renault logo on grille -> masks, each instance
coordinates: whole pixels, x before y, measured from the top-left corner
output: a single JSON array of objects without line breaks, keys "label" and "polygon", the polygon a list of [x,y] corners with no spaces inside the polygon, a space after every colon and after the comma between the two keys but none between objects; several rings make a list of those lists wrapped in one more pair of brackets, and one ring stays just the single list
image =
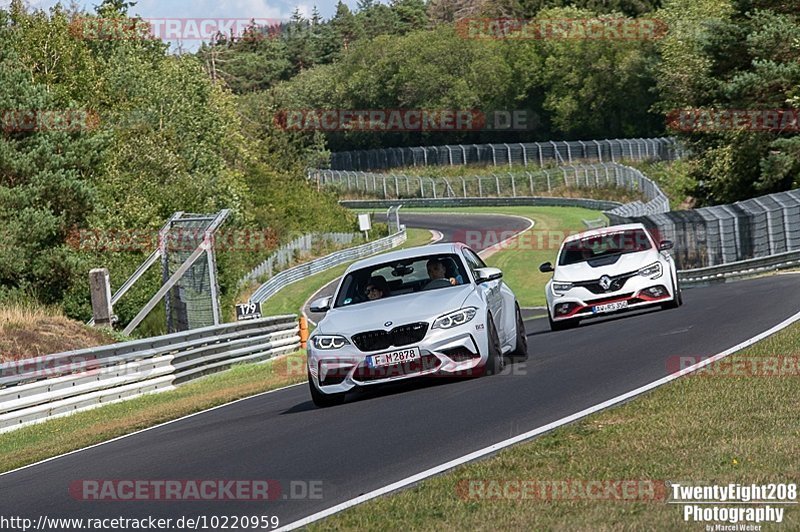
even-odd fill
[{"label": "renault logo on grille", "polygon": [[610,286],[611,288],[612,281],[610,277],[606,275],[605,275],[600,278],[599,283],[601,287],[605,290],[609,290]]}]

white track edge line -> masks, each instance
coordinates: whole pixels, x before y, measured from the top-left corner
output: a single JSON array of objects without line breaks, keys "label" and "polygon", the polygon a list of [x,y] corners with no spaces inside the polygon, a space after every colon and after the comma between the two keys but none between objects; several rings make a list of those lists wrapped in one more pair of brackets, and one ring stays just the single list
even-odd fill
[{"label": "white track edge line", "polygon": [[359,496],[281,527],[277,531],[292,530],[309,524],[359,504],[405,487],[463,464],[472,461],[562,426],[642,394],[730,355],[776,333],[794,323],[800,320],[800,311],[771,328],[720,353],[684,369],[677,373],[673,373],[631,391],[527,432],[465,455]]},{"label": "white track edge line", "polygon": [[507,216],[519,218],[526,220],[529,224],[526,228],[514,233],[513,235],[496,244],[495,244],[482,250],[477,254],[483,258],[487,258],[497,252],[502,250],[502,247],[507,243],[517,238],[534,227],[535,223],[532,219],[519,215],[503,215],[501,216]]},{"label": "white track edge line", "polygon": [[7,475],[32,467],[61,458],[110,443],[174,423],[205,413],[232,405],[242,401],[248,400],[276,392],[303,385],[306,385],[306,381],[270,390],[253,395],[236,399],[236,400],[193,413],[130,433],[126,434],[82,448],[73,450],[62,454],[51,457],[4,472],[0,473],[0,477]]}]

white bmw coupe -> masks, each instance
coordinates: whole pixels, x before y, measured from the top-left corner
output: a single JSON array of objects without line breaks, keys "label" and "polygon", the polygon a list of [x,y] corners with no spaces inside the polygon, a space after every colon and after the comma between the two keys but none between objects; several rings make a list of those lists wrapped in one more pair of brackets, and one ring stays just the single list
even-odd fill
[{"label": "white bmw coupe", "polygon": [[636,223],[607,227],[584,232],[569,236],[561,245],[555,267],[549,262],[540,265],[540,272],[552,272],[553,276],[545,288],[548,314],[551,330],[559,330],[576,326],[581,319],[601,316],[605,314],[655,305],[660,305],[664,308],[673,308],[681,305],[682,301],[675,263],[668,250],[673,247],[672,241],[664,240],[656,243],[644,225]]},{"label": "white bmw coupe", "polygon": [[346,393],[354,389],[425,375],[468,375],[500,373],[507,357],[523,358],[528,355],[524,324],[515,295],[504,283],[500,269],[488,267],[472,249],[460,243],[430,245],[391,252],[356,262],[347,269],[333,296],[318,299],[311,304],[311,311],[327,313],[308,340],[308,379],[312,400],[318,407],[342,403]]}]

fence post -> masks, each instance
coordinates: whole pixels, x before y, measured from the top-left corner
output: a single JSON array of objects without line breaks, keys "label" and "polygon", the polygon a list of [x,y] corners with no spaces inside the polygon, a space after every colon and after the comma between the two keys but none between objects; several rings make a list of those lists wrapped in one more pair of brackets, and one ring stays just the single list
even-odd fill
[{"label": "fence post", "polygon": [[91,300],[94,323],[95,326],[112,326],[113,310],[111,300],[110,278],[108,269],[104,268],[96,268],[90,270],[89,275]]},{"label": "fence post", "polygon": [[593,141],[596,146],[598,155],[598,159],[601,164],[603,162],[602,155],[602,148],[599,142],[595,140]]},{"label": "fence post", "polygon": [[519,143],[519,147],[520,146],[523,159],[523,165],[527,167],[528,166],[527,157],[527,151],[525,146],[523,143]]}]

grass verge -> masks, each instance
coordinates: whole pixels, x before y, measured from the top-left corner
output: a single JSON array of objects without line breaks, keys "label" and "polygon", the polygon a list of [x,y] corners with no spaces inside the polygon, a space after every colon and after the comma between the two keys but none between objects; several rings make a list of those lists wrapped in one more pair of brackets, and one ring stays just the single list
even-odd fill
[{"label": "grass verge", "polygon": [[[662,500],[648,501],[590,500],[572,497],[546,499],[538,496],[488,500],[469,496],[470,481],[486,486],[485,481],[525,480],[546,481],[612,481],[616,480],[679,481],[689,484],[742,484],[793,483],[800,481],[800,462],[797,444],[800,439],[800,380],[795,376],[725,376],[708,373],[683,377],[626,404],[605,411],[502,452],[489,459],[462,466],[449,473],[423,481],[416,487],[360,505],[311,526],[311,530],[373,530],[387,527],[420,530],[679,530],[692,526],[701,531],[703,524],[683,521],[683,505],[667,504]],[[796,324],[739,353],[725,363],[744,364],[757,358],[799,356],[800,324]],[[785,505],[784,523],[765,527],[761,530],[800,530],[800,508]]]},{"label": "grass verge", "polygon": [[0,455],[4,458],[0,464],[0,472],[7,471],[54,456],[78,449],[248,396],[296,383],[305,381],[307,375],[297,369],[305,367],[305,353],[299,352],[271,360],[265,363],[236,365],[231,369],[195,381],[166,392],[146,395],[33,425],[0,435]]},{"label": "grass verge", "polygon": [[[564,237],[568,234],[587,229],[582,220],[606,218],[601,212],[588,209],[568,207],[549,207],[515,206],[513,207],[479,207],[419,209],[406,212],[436,213],[473,213],[517,215],[532,219],[535,223],[532,229],[516,238],[501,250],[494,253],[485,260],[488,265],[499,268],[503,271],[505,281],[516,294],[521,306],[545,306],[544,287],[551,275],[538,272],[538,266],[543,262],[554,261],[559,247]],[[488,232],[494,228],[487,227]]]}]

